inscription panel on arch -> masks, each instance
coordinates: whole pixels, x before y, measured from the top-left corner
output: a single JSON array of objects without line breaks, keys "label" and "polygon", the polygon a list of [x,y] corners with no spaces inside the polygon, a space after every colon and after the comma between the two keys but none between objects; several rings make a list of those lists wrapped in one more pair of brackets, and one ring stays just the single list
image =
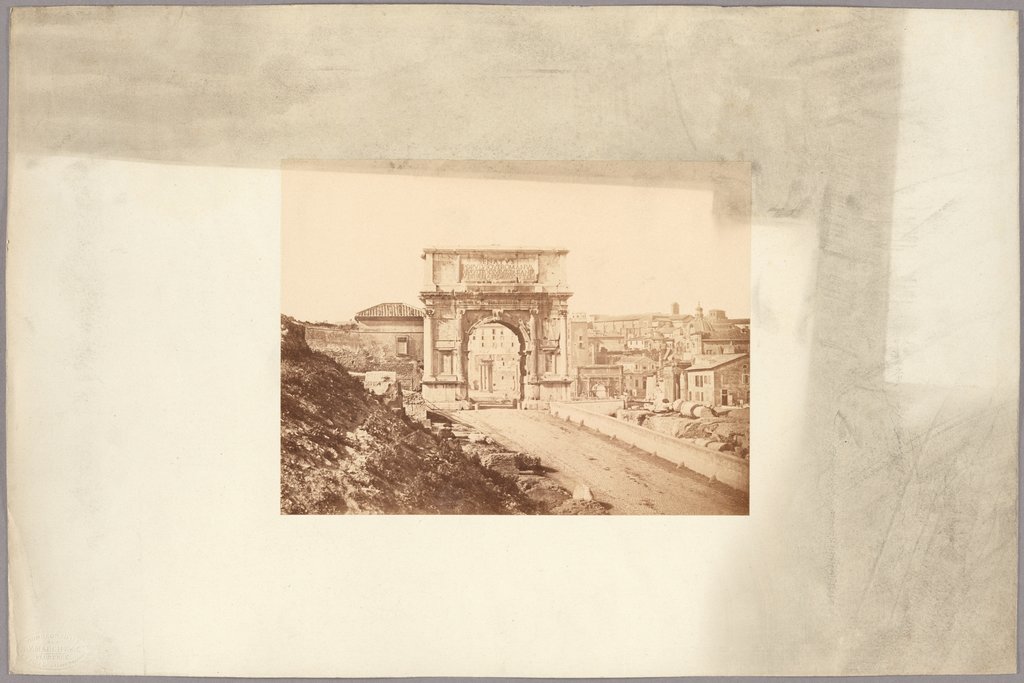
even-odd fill
[{"label": "inscription panel on arch", "polygon": [[505,257],[464,256],[461,260],[461,282],[472,283],[527,283],[532,284],[538,282],[539,269],[536,257],[511,256]]}]

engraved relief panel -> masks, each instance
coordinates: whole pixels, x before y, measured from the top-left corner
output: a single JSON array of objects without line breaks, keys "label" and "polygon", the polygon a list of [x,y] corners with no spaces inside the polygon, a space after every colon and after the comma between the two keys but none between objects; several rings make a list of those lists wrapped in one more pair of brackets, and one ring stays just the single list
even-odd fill
[{"label": "engraved relief panel", "polygon": [[533,257],[510,256],[505,258],[499,257],[487,257],[467,256],[462,259],[461,281],[472,283],[536,283],[538,279],[538,272],[537,259]]}]

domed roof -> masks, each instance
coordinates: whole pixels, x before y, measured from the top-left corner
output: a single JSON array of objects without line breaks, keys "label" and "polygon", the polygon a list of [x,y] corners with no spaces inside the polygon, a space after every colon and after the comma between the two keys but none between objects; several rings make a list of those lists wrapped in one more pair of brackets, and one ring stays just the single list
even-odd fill
[{"label": "domed roof", "polygon": [[710,322],[701,315],[699,315],[694,317],[689,326],[691,333],[709,334],[713,332],[714,329]]}]

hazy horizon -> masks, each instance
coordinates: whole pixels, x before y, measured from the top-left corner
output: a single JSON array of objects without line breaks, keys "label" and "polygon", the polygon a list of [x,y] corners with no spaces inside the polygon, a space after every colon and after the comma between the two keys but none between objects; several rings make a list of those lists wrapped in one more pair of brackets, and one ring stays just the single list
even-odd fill
[{"label": "hazy horizon", "polygon": [[424,267],[423,248],[487,246],[565,248],[571,312],[606,315],[670,313],[671,303],[679,303],[681,314],[692,313],[699,300],[704,309],[724,309],[730,317],[750,317],[750,218],[722,215],[722,177],[709,177],[677,187],[665,182],[582,182],[577,178],[468,177],[460,175],[338,171],[313,167],[285,168],[282,173],[282,312],[302,321],[339,323],[351,320],[355,313],[379,303],[398,302],[418,307]]}]

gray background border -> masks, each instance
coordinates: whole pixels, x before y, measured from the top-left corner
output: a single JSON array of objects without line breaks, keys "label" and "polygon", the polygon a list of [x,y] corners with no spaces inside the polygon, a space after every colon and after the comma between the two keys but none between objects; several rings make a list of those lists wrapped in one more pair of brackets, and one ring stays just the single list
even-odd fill
[{"label": "gray background border", "polygon": [[[115,3],[90,0],[0,0],[4,9],[0,49],[3,69],[0,75],[0,111],[3,127],[0,149],[4,162],[0,169],[0,218],[5,245],[7,232],[7,177],[8,135],[7,131],[10,11],[12,7],[96,5],[160,5],[191,6],[214,5],[337,4],[399,4],[609,6],[696,5],[764,7],[784,6],[1010,10],[1024,12],[1024,0],[859,0],[855,2],[830,2],[826,0],[797,0],[790,2],[775,2],[764,0],[720,0],[713,2],[694,0],[491,0],[432,2],[428,0],[409,0],[399,3],[370,0],[337,3],[326,0],[304,0],[300,3],[278,0],[192,0],[173,2],[162,0],[121,0]],[[788,681],[870,681],[902,683],[917,683],[934,680],[999,682],[1024,681],[1024,674],[1020,673],[1023,652],[1021,636],[1023,630],[1020,588],[1024,574],[1021,563],[1021,498],[1024,493],[1024,480],[1018,479],[1018,494],[1017,675],[987,675],[828,677],[739,677],[735,676],[626,679],[619,678],[599,679],[610,681],[644,680],[653,683],[668,683],[672,681],[714,681],[722,683],[769,680],[781,683]],[[200,681],[217,679],[184,677],[25,675],[13,675],[7,672],[9,661],[7,630],[8,596],[6,589],[0,592],[0,612],[3,616],[3,636],[0,640],[0,681],[125,681]],[[4,467],[0,474],[0,500],[3,504],[4,522],[0,529],[0,551],[3,559],[0,571],[3,587],[7,586],[6,420],[0,429],[4,436],[3,455]],[[420,682],[471,681],[477,678],[402,678],[400,680]],[[515,678],[494,678],[480,680],[544,682],[548,681],[593,679]],[[326,681],[338,679],[288,679],[282,678],[248,679],[235,678],[226,680],[283,681]],[[0,339],[0,348],[6,360],[6,314],[2,322],[4,334]],[[1018,407],[1018,463],[1021,459],[1021,413]],[[6,292],[6,248],[0,266]],[[1024,159],[1019,164],[1019,180],[1024,178]],[[1021,204],[1019,216],[1024,214],[1024,192],[1020,192]],[[6,388],[6,361],[0,371]],[[1019,28],[1018,47],[1020,51],[1024,31]],[[6,416],[6,391],[0,397]],[[1024,81],[1019,74],[1019,93],[1024,90]],[[1024,382],[1019,387],[1019,399],[1024,396]],[[1024,296],[1021,296],[1021,317],[1024,318]],[[1024,261],[1024,242],[1021,242],[1021,261]],[[388,679],[344,679],[349,680],[392,680]],[[5,311],[6,296],[0,307]]]}]

